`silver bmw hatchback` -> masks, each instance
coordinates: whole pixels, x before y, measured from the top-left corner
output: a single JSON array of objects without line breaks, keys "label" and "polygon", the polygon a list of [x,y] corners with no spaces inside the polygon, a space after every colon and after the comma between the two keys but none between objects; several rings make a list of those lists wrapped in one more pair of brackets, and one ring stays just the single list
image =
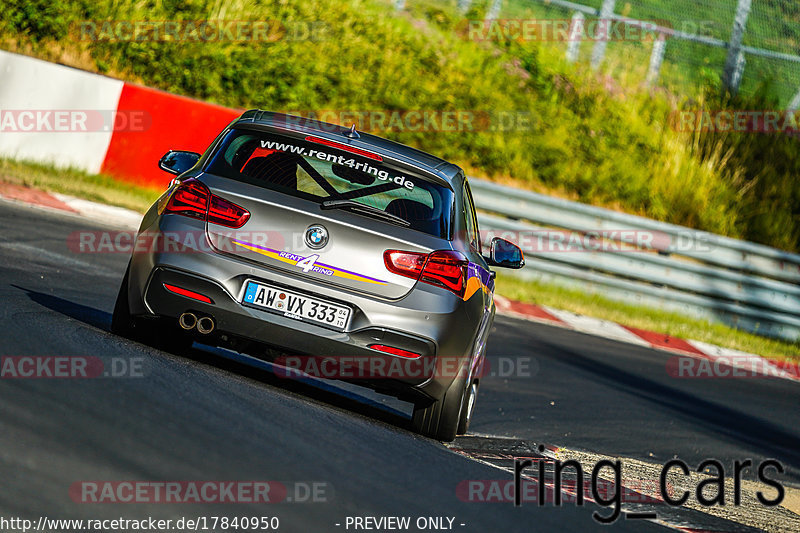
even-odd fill
[{"label": "silver bmw hatchback", "polygon": [[228,347],[274,363],[299,374],[347,380],[414,403],[411,427],[417,432],[446,442],[467,431],[475,405],[487,339],[494,316],[494,267],[522,268],[524,260],[519,247],[495,237],[484,252],[469,185],[461,168],[410,147],[345,127],[252,109],[226,127],[203,154],[171,150],[158,162],[162,169],[177,176],[144,216],[113,313],[112,332],[173,350],[187,349],[193,341]]}]

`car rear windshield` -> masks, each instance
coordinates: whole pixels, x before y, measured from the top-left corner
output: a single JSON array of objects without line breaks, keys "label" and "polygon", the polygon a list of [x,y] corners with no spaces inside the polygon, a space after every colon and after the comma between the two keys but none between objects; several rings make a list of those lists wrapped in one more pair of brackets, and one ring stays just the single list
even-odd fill
[{"label": "car rear windshield", "polygon": [[371,158],[323,144],[278,136],[262,132],[234,129],[227,134],[206,170],[212,174],[244,182],[320,203],[332,200],[348,200],[378,209],[407,221],[412,229],[443,238],[448,238],[454,196],[452,190],[410,173],[400,171]]}]

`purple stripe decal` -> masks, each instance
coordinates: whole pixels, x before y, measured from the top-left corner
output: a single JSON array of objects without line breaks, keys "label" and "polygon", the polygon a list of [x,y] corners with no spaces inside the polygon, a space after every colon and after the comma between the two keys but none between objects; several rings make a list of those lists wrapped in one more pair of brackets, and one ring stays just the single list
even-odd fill
[{"label": "purple stripe decal", "polygon": [[382,283],[386,283],[386,281],[370,277],[359,273],[353,272],[337,267],[318,262],[316,264],[345,273],[358,276],[374,281]]},{"label": "purple stripe decal", "polygon": [[[387,283],[386,281],[375,278],[370,277],[359,273],[350,271],[344,269],[320,262],[314,263],[326,268],[361,277],[373,281],[381,283]],[[275,250],[244,241],[241,241],[245,244],[252,247],[278,254],[282,253],[282,251]]]}]

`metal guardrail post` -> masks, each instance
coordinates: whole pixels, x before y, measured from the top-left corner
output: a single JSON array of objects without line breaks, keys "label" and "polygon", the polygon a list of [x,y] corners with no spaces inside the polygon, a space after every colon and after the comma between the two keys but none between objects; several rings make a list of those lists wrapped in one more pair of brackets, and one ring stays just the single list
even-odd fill
[{"label": "metal guardrail post", "polygon": [[738,92],[747,62],[745,54],[741,50],[737,59],[736,64],[730,83],[731,83],[730,87],[733,93]]},{"label": "metal guardrail post", "polygon": [[502,0],[494,0],[486,16],[486,20],[494,20],[498,18],[500,14],[502,6]]},{"label": "metal guardrail post", "polygon": [[730,40],[728,46],[728,52],[724,68],[723,77],[723,82],[728,89],[734,94],[738,91],[744,68],[742,47],[744,34],[751,7],[752,0],[739,0],[736,12]]},{"label": "metal guardrail post", "polygon": [[583,13],[578,11],[573,14],[570,27],[569,38],[566,56],[568,62],[573,63],[577,61],[582,41],[582,35],[584,34],[585,20]]},{"label": "metal guardrail post", "polygon": [[610,36],[610,26],[613,19],[615,4],[615,0],[604,0],[600,12],[598,25],[594,37],[596,40],[592,53],[591,64],[593,69],[598,69],[603,61]]},{"label": "metal guardrail post", "polygon": [[799,110],[800,110],[800,89],[799,89],[795,96],[794,96],[787,109],[787,111],[791,112],[795,112]]},{"label": "metal guardrail post", "polygon": [[[653,29],[650,22],[634,19],[611,13],[611,20],[627,25],[644,27],[665,35],[670,38],[680,39],[713,47],[731,50],[734,43],[708,36],[695,34],[664,26],[657,26]],[[738,48],[742,54],[795,63],[800,63],[800,55],[781,52],[743,45],[740,37]],[[604,16],[596,9],[575,1],[565,0],[532,0],[541,4],[560,7],[571,12],[579,11],[589,16]],[[739,54],[728,53],[730,76],[723,72],[722,77],[723,81],[729,80],[734,81],[741,80],[745,64]],[[741,28],[743,34],[746,22],[745,11],[749,16],[749,7],[753,0],[739,0],[741,24],[734,24],[735,28]],[[595,68],[599,66],[603,59],[602,55],[597,62],[593,52],[592,64]],[[795,110],[800,109],[800,96],[797,96],[792,106]],[[595,53],[605,52],[605,43],[596,47]]]},{"label": "metal guardrail post", "polygon": [[666,47],[666,36],[660,32],[653,44],[647,78],[647,84],[651,86],[656,84],[660,75],[660,70],[663,63]]}]

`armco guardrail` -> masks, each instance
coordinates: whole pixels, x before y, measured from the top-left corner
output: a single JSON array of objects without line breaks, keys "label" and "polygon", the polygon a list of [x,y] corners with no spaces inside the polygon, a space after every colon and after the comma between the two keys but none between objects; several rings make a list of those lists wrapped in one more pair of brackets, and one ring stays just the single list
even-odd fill
[{"label": "armco guardrail", "polygon": [[626,302],[668,310],[726,324],[762,335],[792,341],[800,340],[800,256],[761,245],[526,191],[499,185],[483,180],[471,179],[470,183],[479,212],[480,225],[486,242],[495,236],[502,236],[518,243],[526,254],[526,266],[518,275],[528,278],[575,287]]}]

